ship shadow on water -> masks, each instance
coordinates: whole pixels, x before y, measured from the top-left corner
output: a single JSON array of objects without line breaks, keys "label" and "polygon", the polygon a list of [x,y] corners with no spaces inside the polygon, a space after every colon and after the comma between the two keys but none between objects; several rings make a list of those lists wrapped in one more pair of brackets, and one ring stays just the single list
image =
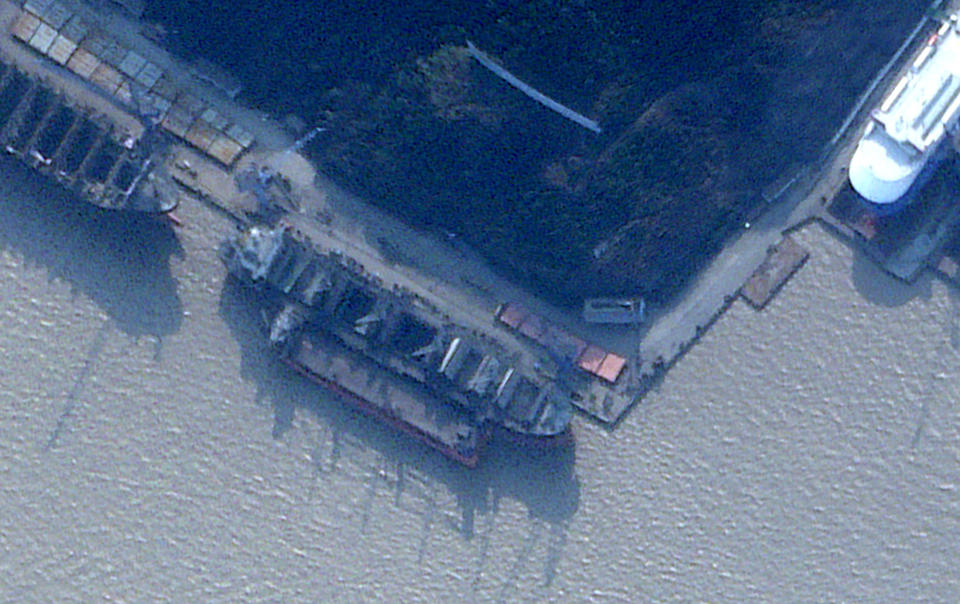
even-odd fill
[{"label": "ship shadow on water", "polygon": [[170,226],[153,216],[103,210],[83,202],[70,192],[12,159],[0,158],[0,207],[3,213],[0,222],[0,248],[23,257],[26,263],[46,270],[51,281],[60,280],[70,285],[74,292],[90,299],[107,315],[118,329],[132,337],[148,336],[157,338],[158,355],[163,337],[178,331],[182,318],[182,306],[169,265],[170,256],[183,256],[183,250]]},{"label": "ship shadow on water", "polygon": [[[566,524],[579,508],[580,486],[574,471],[575,454],[574,447],[534,449],[495,438],[488,445],[477,468],[469,469],[442,456],[439,452],[360,413],[282,364],[268,347],[259,295],[232,278],[227,278],[220,298],[220,313],[241,348],[241,376],[257,385],[257,400],[272,407],[274,418],[273,436],[282,439],[299,413],[313,416],[327,433],[311,456],[318,475],[343,472],[362,476],[366,485],[358,496],[364,500],[361,524],[366,531],[375,492],[389,491],[398,507],[405,508],[414,500],[424,509],[424,540],[435,525],[444,524],[469,540],[489,530],[504,499],[520,501],[531,521],[550,543],[547,549],[563,546]],[[438,508],[437,501],[452,496],[456,501],[456,514]]]},{"label": "ship shadow on water", "polygon": [[857,249],[854,253],[853,264],[851,271],[851,279],[856,290],[866,301],[879,307],[896,308],[903,306],[916,299],[928,301],[933,297],[933,278],[929,271],[925,271],[911,284],[898,279],[885,271],[876,261],[861,250]]}]

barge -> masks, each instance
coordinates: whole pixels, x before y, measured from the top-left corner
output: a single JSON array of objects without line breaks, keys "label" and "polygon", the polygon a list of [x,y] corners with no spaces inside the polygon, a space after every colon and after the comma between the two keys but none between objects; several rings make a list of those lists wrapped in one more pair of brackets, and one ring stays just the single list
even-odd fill
[{"label": "barge", "polygon": [[0,62],[0,148],[79,195],[83,200],[101,208],[152,213],[167,213],[177,206],[179,197],[173,183],[158,166],[158,143],[150,130],[142,136],[134,137],[116,127],[105,117],[78,105],[40,79],[24,74],[14,66]]}]

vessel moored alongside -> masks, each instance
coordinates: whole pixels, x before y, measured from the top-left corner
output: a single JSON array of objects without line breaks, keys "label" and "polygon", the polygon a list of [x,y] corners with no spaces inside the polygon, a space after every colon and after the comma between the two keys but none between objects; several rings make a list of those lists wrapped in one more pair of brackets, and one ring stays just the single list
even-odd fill
[{"label": "vessel moored alongside", "polygon": [[957,14],[945,21],[923,48],[883,102],[873,113],[872,118],[850,162],[849,177],[853,187],[878,214],[891,214],[905,206],[950,150],[949,139],[956,134],[960,117],[960,31]]},{"label": "vessel moored alongside", "polygon": [[105,209],[155,213],[167,213],[178,205],[179,196],[172,182],[158,165],[157,155],[161,150],[151,132],[135,137],[117,128],[106,118],[73,102],[39,79],[23,73],[14,66],[0,63],[0,146],[6,154],[17,158],[78,194],[84,201]]},{"label": "vessel moored alongside", "polygon": [[531,444],[570,444],[569,426],[573,411],[570,393],[556,367],[528,359],[488,333],[481,334],[456,323],[414,293],[399,287],[387,287],[348,256],[318,250],[310,241],[287,227],[268,228],[252,226],[225,244],[221,254],[230,272],[248,283],[261,285],[275,310],[270,322],[270,341],[285,362],[361,410],[425,442],[461,463],[473,467],[494,427]]}]

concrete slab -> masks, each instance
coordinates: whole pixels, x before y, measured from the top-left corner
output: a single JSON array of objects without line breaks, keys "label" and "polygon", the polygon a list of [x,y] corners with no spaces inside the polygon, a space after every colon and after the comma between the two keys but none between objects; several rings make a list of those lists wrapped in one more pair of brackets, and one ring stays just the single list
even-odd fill
[{"label": "concrete slab", "polygon": [[114,96],[122,103],[126,105],[133,105],[133,96],[130,81],[127,77],[121,75],[121,81],[117,88],[114,92]]},{"label": "concrete slab", "polygon": [[226,133],[231,138],[240,144],[245,149],[249,148],[255,141],[253,135],[237,124],[234,124],[227,128]]},{"label": "concrete slab", "polygon": [[195,118],[187,113],[177,106],[173,106],[162,121],[161,126],[170,133],[180,138],[184,138],[195,120]]},{"label": "concrete slab", "polygon": [[14,23],[10,31],[14,37],[24,43],[28,43],[35,33],[42,21],[37,16],[29,12],[23,12],[20,16]]},{"label": "concrete slab", "polygon": [[171,77],[167,73],[163,73],[151,88],[151,92],[173,103],[177,98],[180,92],[180,91]]},{"label": "concrete slab", "polygon": [[68,39],[61,34],[54,41],[47,53],[52,60],[61,65],[66,65],[70,58],[77,48],[77,44],[73,41]]},{"label": "concrete slab", "polygon": [[103,36],[103,34],[99,32],[95,32],[93,33],[88,33],[87,37],[81,42],[80,46],[95,56],[101,62],[104,54],[109,45],[109,40]]},{"label": "concrete slab", "polygon": [[229,125],[229,121],[213,108],[209,108],[201,114],[201,118],[209,124],[216,130],[223,133]]},{"label": "concrete slab", "polygon": [[242,146],[225,135],[220,135],[214,140],[207,153],[226,166],[231,166],[243,150]]},{"label": "concrete slab", "polygon": [[101,62],[94,71],[90,77],[90,81],[99,87],[111,94],[115,92],[120,85],[123,76],[113,67],[105,62]]},{"label": "concrete slab", "polygon": [[193,118],[199,117],[200,114],[207,108],[207,104],[199,98],[189,93],[179,95],[175,103],[175,107],[176,107]]},{"label": "concrete slab", "polygon": [[196,120],[187,132],[185,138],[192,145],[205,152],[210,148],[218,133],[208,124],[202,120]]},{"label": "concrete slab", "polygon": [[23,6],[24,10],[39,16],[46,11],[53,2],[53,0],[26,0]]},{"label": "concrete slab", "polygon": [[172,103],[166,99],[153,93],[147,93],[144,97],[145,101],[150,104],[150,106],[158,112],[159,119],[164,119],[169,112],[172,106]]},{"label": "concrete slab", "polygon": [[78,48],[73,54],[67,63],[66,67],[84,79],[90,79],[93,73],[101,63],[100,59],[88,51],[83,48]]},{"label": "concrete slab", "polygon": [[117,68],[123,61],[129,52],[129,50],[113,40],[108,39],[100,56],[101,60]]},{"label": "concrete slab", "polygon": [[53,2],[48,7],[37,14],[45,22],[54,29],[58,31],[67,23],[74,13],[72,9],[59,2]]},{"label": "concrete slab", "polygon": [[153,88],[163,74],[163,70],[158,66],[147,61],[144,66],[136,76],[135,79],[138,83],[149,89]]},{"label": "concrete slab", "polygon": [[89,30],[88,24],[78,16],[74,15],[66,25],[60,30],[60,34],[78,45],[86,36]]},{"label": "concrete slab", "polygon": [[147,62],[144,58],[134,51],[129,51],[125,56],[118,66],[118,69],[129,78],[134,79]]},{"label": "concrete slab", "polygon": [[29,41],[29,45],[42,54],[46,54],[55,39],[57,35],[57,31],[45,23],[41,22],[34,34]]}]

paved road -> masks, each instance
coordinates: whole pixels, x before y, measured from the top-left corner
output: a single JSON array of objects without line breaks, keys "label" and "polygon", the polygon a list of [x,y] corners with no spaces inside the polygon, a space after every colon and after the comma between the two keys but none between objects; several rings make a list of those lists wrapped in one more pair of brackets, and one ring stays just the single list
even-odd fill
[{"label": "paved road", "polygon": [[837,171],[849,155],[843,154],[823,179],[808,179],[804,182],[797,182],[794,187],[737,238],[729,242],[673,306],[652,319],[651,325],[639,344],[639,353],[641,361],[641,374],[651,374],[658,361],[667,363],[676,357],[686,345],[696,338],[698,330],[709,325],[763,261],[770,247],[781,241],[785,231],[816,216],[822,208],[822,199],[837,182]]}]

